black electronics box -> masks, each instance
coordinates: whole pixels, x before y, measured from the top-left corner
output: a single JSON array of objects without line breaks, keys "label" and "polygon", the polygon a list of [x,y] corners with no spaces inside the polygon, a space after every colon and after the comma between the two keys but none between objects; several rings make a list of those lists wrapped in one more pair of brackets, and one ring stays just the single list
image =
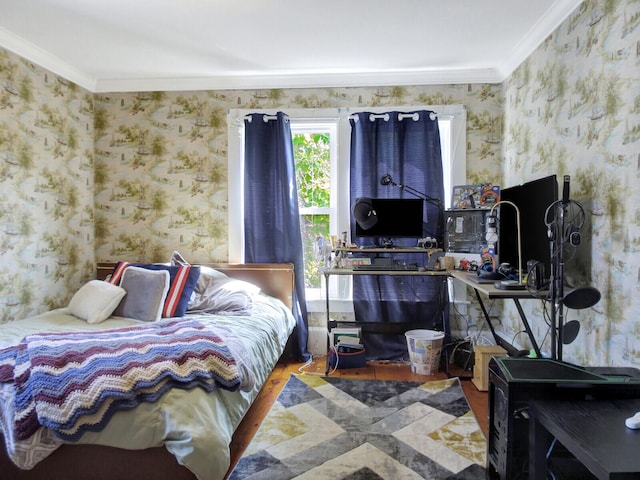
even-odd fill
[{"label": "black electronics box", "polygon": [[445,211],[445,233],[444,250],[448,252],[454,252],[480,254],[482,246],[486,245],[486,217],[490,210],[486,209],[451,209]]}]

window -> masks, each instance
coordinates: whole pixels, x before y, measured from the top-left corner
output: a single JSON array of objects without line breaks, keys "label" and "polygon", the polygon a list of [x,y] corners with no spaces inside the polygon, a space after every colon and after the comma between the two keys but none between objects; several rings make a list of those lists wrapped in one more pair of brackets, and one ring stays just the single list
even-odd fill
[{"label": "window", "polygon": [[[299,201],[305,247],[305,257],[307,280],[306,298],[309,311],[319,311],[324,309],[324,279],[317,273],[319,264],[313,253],[313,242],[318,234],[339,236],[349,228],[351,211],[349,204],[349,168],[350,134],[349,115],[357,109],[279,109],[289,115],[294,142],[294,153],[297,162],[296,148],[308,149],[310,156],[322,153],[321,166],[315,165],[306,172],[299,172],[300,176],[308,174],[323,187],[319,190],[312,188],[301,196],[299,187]],[[466,184],[466,109],[461,105],[442,106],[394,107],[378,108],[361,107],[356,110],[383,113],[392,110],[404,111],[433,110],[438,114],[444,172],[445,207],[450,207],[452,186]],[[242,182],[243,174],[244,116],[250,113],[274,114],[273,109],[268,111],[236,109],[228,113],[229,177],[229,262],[243,262],[243,207]],[[332,310],[351,311],[351,277],[341,276],[330,281]],[[329,166],[325,164],[328,155]],[[327,180],[327,167],[330,175]]]},{"label": "window", "polygon": [[331,218],[335,216],[335,202],[331,203],[332,193],[335,189],[331,183],[331,167],[335,160],[332,156],[332,140],[335,144],[336,132],[336,123],[308,123],[291,120],[291,125],[294,157],[296,162],[296,177],[305,266],[305,285],[307,289],[321,289],[322,280],[320,270],[324,265],[324,261],[330,250]]}]

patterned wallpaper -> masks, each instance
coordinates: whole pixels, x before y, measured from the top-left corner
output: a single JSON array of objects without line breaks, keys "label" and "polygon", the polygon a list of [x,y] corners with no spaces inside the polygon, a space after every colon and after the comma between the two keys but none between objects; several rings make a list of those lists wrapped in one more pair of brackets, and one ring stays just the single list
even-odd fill
[{"label": "patterned wallpaper", "polygon": [[[582,243],[576,252],[567,251],[565,270],[575,286],[594,286],[602,293],[602,300],[592,309],[568,311],[565,320],[580,320],[581,329],[576,341],[564,347],[564,359],[580,364],[601,365],[640,365],[640,325],[638,321],[640,278],[640,219],[638,179],[640,172],[640,4],[637,0],[590,1],[584,3],[505,81],[505,123],[503,175],[507,186],[554,173],[571,177],[571,198],[584,204],[587,220],[582,230]],[[539,340],[544,338],[547,331],[540,306],[528,302],[527,311]],[[515,309],[510,309],[502,320],[509,340],[522,329]]]},{"label": "patterned wallpaper", "polygon": [[[94,261],[167,261],[175,248],[193,262],[227,261],[227,110],[233,108],[267,109],[389,106],[431,104],[466,104],[468,124],[468,163],[472,168],[471,180],[480,182],[487,178],[499,182],[501,145],[494,141],[496,132],[502,132],[503,98],[502,85],[454,85],[417,87],[212,91],[95,94],[79,93],[61,79],[1,49],[0,83],[31,86],[28,99],[17,93],[4,93],[0,119],[0,151],[17,158],[25,149],[24,162],[4,162],[1,224],[13,227],[20,218],[22,230],[9,237],[10,245],[1,251],[4,276],[17,279],[0,285],[0,316],[6,321],[67,304],[72,294],[90,275]],[[57,131],[70,131],[74,140],[62,148]],[[75,195],[72,208],[59,205],[60,194]],[[14,197],[27,197],[16,209]],[[47,292],[47,301],[34,293]],[[41,187],[45,177],[51,187]],[[21,295],[13,292],[22,284]]]},{"label": "patterned wallpaper", "polygon": [[[233,108],[365,108],[375,106],[463,104],[467,107],[467,178],[470,183],[492,182],[506,186],[552,173],[572,175],[573,192],[593,201],[593,261],[584,278],[603,291],[603,300],[592,310],[578,312],[585,325],[575,345],[567,346],[571,357],[590,363],[638,363],[637,326],[632,314],[640,271],[632,255],[637,246],[636,189],[638,163],[638,69],[640,46],[638,42],[639,2],[590,1],[585,2],[503,85],[473,84],[370,88],[333,88],[92,94],[0,48],[0,224],[3,233],[0,242],[0,319],[8,321],[67,304],[73,292],[92,275],[95,261],[135,260],[166,261],[175,248],[194,262],[227,260],[227,110]],[[509,340],[521,329],[511,309],[505,309],[501,326]],[[546,334],[539,322],[534,322],[541,339]],[[624,351],[612,352],[621,340]],[[541,317],[538,306],[529,313]]]},{"label": "patterned wallpaper", "polygon": [[94,275],[94,149],[93,134],[94,116],[92,94],[63,79],[0,49],[0,313],[2,321],[12,320],[65,304],[70,294]]}]

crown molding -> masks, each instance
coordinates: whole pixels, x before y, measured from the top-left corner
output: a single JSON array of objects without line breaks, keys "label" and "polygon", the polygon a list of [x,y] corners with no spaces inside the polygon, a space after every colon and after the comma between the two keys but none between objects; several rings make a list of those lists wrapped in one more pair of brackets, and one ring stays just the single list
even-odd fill
[{"label": "crown molding", "polygon": [[495,84],[504,82],[540,45],[584,0],[579,0],[555,1],[545,14],[512,50],[506,61],[488,68],[460,68],[456,69],[438,68],[419,69],[407,71],[333,72],[327,73],[284,73],[269,75],[242,74],[225,76],[159,78],[96,78],[74,67],[43,49],[0,27],[0,46],[94,93],[154,91],[232,90],[253,89],[310,88],[367,87],[454,84],[481,83]]},{"label": "crown molding", "polygon": [[507,59],[498,69],[501,82],[507,79],[519,65],[521,65],[544,41],[548,36],[556,32],[557,28],[580,6],[584,0],[572,0],[570,1],[556,1],[552,5],[526,35],[523,36],[521,41],[515,45]]},{"label": "crown molding", "polygon": [[499,71],[493,68],[484,69],[430,70],[405,72],[381,72],[301,74],[252,75],[171,78],[121,79],[101,79],[96,82],[95,93],[119,92],[150,91],[218,90],[305,88],[365,87],[477,83],[501,83]]},{"label": "crown molding", "polygon": [[351,73],[344,73],[253,75],[162,78],[114,79],[97,79],[77,69],[39,47],[0,27],[0,46],[47,70],[68,80],[94,93],[132,92],[149,91],[180,91],[252,89],[311,88],[391,86],[480,83],[501,83],[500,71],[494,68],[452,69],[432,69],[405,71],[378,71]]},{"label": "crown molding", "polygon": [[0,46],[47,70],[92,92],[95,92],[96,83],[96,79],[86,74],[39,47],[25,40],[0,26]]}]

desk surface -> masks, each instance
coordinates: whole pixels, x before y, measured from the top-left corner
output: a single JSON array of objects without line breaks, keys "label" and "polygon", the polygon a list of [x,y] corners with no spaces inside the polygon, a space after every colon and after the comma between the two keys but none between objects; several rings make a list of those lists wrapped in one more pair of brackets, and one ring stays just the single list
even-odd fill
[{"label": "desk surface", "polygon": [[379,247],[338,247],[333,250],[337,252],[358,253],[364,254],[385,253],[391,254],[402,253],[417,253],[430,254],[438,252],[442,252],[442,249],[434,248],[410,247],[393,247],[389,248]]},{"label": "desk surface", "polygon": [[324,275],[385,275],[408,276],[449,276],[461,281],[467,285],[472,287],[491,298],[540,298],[540,292],[532,292],[525,290],[504,290],[498,289],[491,283],[477,283],[467,278],[471,275],[475,275],[475,272],[470,272],[458,270],[428,270],[424,271],[410,270],[355,270],[351,268],[326,268],[321,270]]},{"label": "desk surface", "polygon": [[424,271],[412,270],[355,270],[351,268],[326,268],[321,270],[325,276],[334,275],[374,275],[397,276],[449,276],[450,272],[446,270],[438,271],[428,270]]},{"label": "desk surface", "polygon": [[[537,422],[556,438],[586,467],[599,479],[627,479],[640,477],[640,430],[627,429],[624,420],[640,410],[640,399],[625,399],[623,400],[554,401],[537,400],[530,402],[530,417],[532,423]],[[546,445],[532,445],[535,455],[543,455]],[[546,478],[539,470],[540,463],[537,463],[533,478]],[[535,423],[531,428],[539,428]]]},{"label": "desk surface", "polygon": [[452,277],[460,281],[486,295],[490,298],[520,298],[524,299],[531,298],[539,298],[545,295],[540,292],[533,292],[526,290],[502,290],[495,287],[494,282],[488,283],[477,283],[470,279],[469,276],[476,276],[476,272],[470,272],[459,270],[453,270],[449,272]]}]

